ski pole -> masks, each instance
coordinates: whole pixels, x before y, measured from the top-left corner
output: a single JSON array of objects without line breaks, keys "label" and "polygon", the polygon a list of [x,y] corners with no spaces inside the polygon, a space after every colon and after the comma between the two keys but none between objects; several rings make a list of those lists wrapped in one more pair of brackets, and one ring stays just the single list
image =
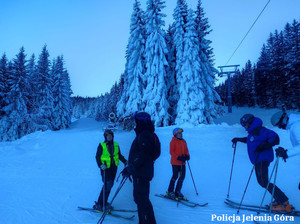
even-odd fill
[{"label": "ski pole", "polygon": [[233,144],[234,149],[232,163],[230,175],[229,184],[228,189],[227,198],[229,198],[230,190],[232,176],[233,170],[234,161],[235,157],[236,149],[236,144]]},{"label": "ski pole", "polygon": [[262,205],[266,195],[266,193],[268,190],[269,185],[271,180],[273,176],[274,171],[276,166],[278,166],[279,160],[278,156],[276,160],[276,161],[272,170],[269,180],[264,193],[260,206],[259,211],[257,213],[259,214],[262,207]]},{"label": "ski pole", "polygon": [[[110,203],[111,206],[113,202],[119,192],[128,178],[129,177],[123,177],[123,178],[120,183],[119,187],[117,188],[116,192],[113,197]],[[104,211],[101,217],[98,221],[97,224],[102,224],[105,218],[108,213],[109,212]]]},{"label": "ski pole", "polygon": [[196,193],[197,196],[198,194],[194,180],[190,166],[188,161],[186,161],[188,165],[189,169],[192,179]]},{"label": "ski pole", "polygon": [[[276,170],[275,173],[273,186],[271,200],[271,205],[269,209],[269,217],[271,212],[272,206],[272,201],[274,197],[275,187],[278,169],[279,159],[279,157],[277,157],[277,161],[275,162],[277,162],[276,166]],[[270,223],[270,219],[268,222],[268,224]]]},{"label": "ski pole", "polygon": [[106,178],[105,173],[106,173],[104,169],[103,172],[103,178],[104,182],[103,189],[103,195],[102,193],[103,197],[103,211],[105,211],[105,201],[106,193],[105,195],[106,191],[105,193],[106,188],[105,190],[106,180]]},{"label": "ski pole", "polygon": [[246,192],[251,178],[255,165],[253,165],[249,178],[244,191],[242,198],[237,211],[237,214],[239,214],[239,211],[241,207],[244,197]]}]

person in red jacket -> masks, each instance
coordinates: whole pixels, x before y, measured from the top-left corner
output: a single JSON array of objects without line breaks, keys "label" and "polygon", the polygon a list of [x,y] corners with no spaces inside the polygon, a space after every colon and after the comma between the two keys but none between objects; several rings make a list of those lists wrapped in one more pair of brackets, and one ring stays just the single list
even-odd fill
[{"label": "person in red jacket", "polygon": [[[182,185],[185,177],[186,169],[185,165],[185,161],[190,159],[190,155],[188,149],[186,141],[183,138],[183,129],[181,128],[175,128],[173,131],[173,137],[170,143],[171,162],[173,174],[171,179],[170,182],[166,196],[171,198],[175,198],[176,200],[181,199],[185,199],[185,198],[181,192]],[[175,190],[175,193],[174,190],[175,183],[177,179],[178,179]]]}]

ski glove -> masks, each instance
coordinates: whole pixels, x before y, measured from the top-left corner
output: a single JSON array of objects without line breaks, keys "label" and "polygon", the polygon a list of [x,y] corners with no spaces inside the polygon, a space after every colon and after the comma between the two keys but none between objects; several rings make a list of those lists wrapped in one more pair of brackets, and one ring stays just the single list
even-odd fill
[{"label": "ski glove", "polygon": [[135,170],[133,165],[130,164],[124,168],[121,172],[122,176],[125,177],[129,177],[133,174]]},{"label": "ski glove", "polygon": [[287,151],[289,151],[281,147],[277,147],[279,148],[275,149],[276,155],[276,157],[282,157],[284,161],[285,163],[287,158],[288,158]]},{"label": "ski glove", "polygon": [[233,144],[237,144],[235,143],[240,142],[246,143],[246,141],[244,141],[248,138],[240,138],[236,137],[231,140]]},{"label": "ski glove", "polygon": [[190,156],[186,154],[185,157],[186,162],[187,161],[190,160]]},{"label": "ski glove", "polygon": [[108,167],[104,164],[103,164],[100,166],[101,170],[106,170],[107,168]]},{"label": "ski glove", "polygon": [[177,159],[178,160],[184,162],[186,161],[186,159],[185,155],[180,155],[182,156],[178,156]]}]

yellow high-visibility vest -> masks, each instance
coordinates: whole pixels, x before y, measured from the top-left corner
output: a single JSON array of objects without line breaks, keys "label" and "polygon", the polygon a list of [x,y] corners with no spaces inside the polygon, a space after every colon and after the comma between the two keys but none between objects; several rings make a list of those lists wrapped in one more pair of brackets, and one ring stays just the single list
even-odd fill
[{"label": "yellow high-visibility vest", "polygon": [[[107,146],[105,142],[102,142],[101,145],[103,149],[103,151],[101,157],[100,156],[101,163],[106,165],[108,169],[111,165],[111,155],[108,150]],[[117,166],[119,165],[119,147],[117,142],[114,142],[114,151],[113,156],[116,167]]]}]

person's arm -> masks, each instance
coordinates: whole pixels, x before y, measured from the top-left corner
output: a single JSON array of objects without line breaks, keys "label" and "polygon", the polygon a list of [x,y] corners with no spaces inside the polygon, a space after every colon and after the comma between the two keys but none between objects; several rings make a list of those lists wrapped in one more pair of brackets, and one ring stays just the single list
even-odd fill
[{"label": "person's arm", "polygon": [[101,157],[103,150],[101,143],[98,145],[98,146],[95,158],[96,158],[96,161],[99,168],[100,168],[101,164],[102,165],[100,157]]},{"label": "person's arm", "polygon": [[127,161],[123,155],[121,154],[120,147],[119,148],[119,159],[122,163],[126,165],[127,163]]},{"label": "person's arm", "polygon": [[280,142],[280,140],[278,134],[271,130],[268,130],[267,134],[267,138],[266,143],[258,145],[255,151],[260,152],[270,149],[274,146],[279,144]]}]

